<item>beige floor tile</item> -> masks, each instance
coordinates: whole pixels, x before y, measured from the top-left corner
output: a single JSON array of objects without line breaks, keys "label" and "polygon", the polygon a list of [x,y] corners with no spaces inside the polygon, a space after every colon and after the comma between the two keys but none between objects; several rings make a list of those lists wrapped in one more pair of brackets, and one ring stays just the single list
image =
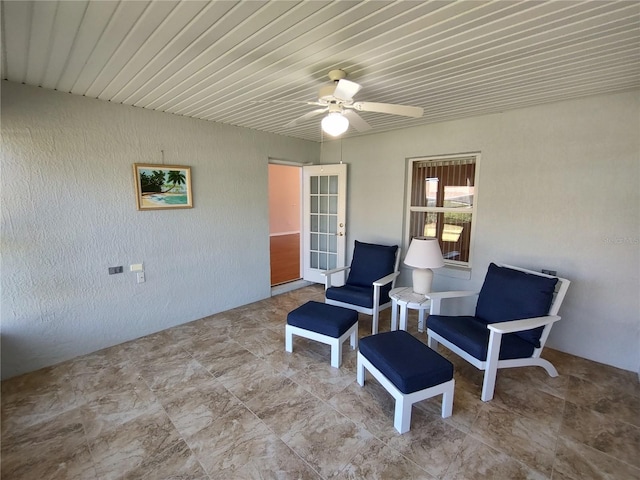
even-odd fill
[{"label": "beige floor tile", "polygon": [[300,372],[293,374],[289,378],[323,400],[327,401],[335,395],[344,390],[347,386],[356,381],[355,372],[347,370],[344,365],[339,368],[335,368],[330,365],[330,357],[321,361],[310,364],[308,368]]},{"label": "beige floor tile", "polygon": [[181,440],[179,435],[169,418],[162,409],[141,415],[115,428],[110,430],[90,441],[89,445],[98,477],[102,480],[116,479],[128,476],[132,472],[138,471],[139,467],[144,464],[155,464],[162,461],[166,451],[172,451]]},{"label": "beige floor tile", "polygon": [[112,388],[104,390],[92,390],[87,395],[89,399],[80,409],[82,413],[82,420],[85,427],[85,432],[88,438],[95,438],[105,432],[118,427],[143,414],[155,412],[160,409],[160,405],[156,397],[141,379],[132,382],[119,384],[113,383]]},{"label": "beige floor tile", "polygon": [[231,339],[212,344],[204,351],[190,352],[199,363],[213,375],[218,377],[244,363],[253,361],[256,356]]},{"label": "beige floor tile", "polygon": [[161,400],[163,407],[178,431],[183,438],[189,438],[216,422],[218,418],[225,416],[235,409],[244,408],[241,402],[223,386],[220,382],[213,378],[209,378],[186,386],[180,391],[174,392],[172,396]]},{"label": "beige floor tile", "polygon": [[490,447],[472,436],[466,436],[458,455],[450,465],[443,479],[448,480],[544,480],[549,477],[529,467],[506,454]]},{"label": "beige floor tile", "polygon": [[531,419],[521,414],[504,408],[493,402],[487,402],[480,411],[471,429],[471,435],[498,450],[510,456],[547,476],[551,476],[555,451],[555,447],[558,431],[536,420]]},{"label": "beige floor tile", "polygon": [[341,480],[358,480],[362,479],[393,480],[404,480],[408,479],[417,480],[434,480],[435,478],[406,457],[377,439],[371,439],[365,445],[351,460],[348,465],[334,478]]},{"label": "beige floor tile", "polygon": [[621,421],[611,415],[600,413],[585,407],[566,402],[563,423],[560,431],[561,435],[567,437],[576,442],[580,442],[640,469],[640,428]]},{"label": "beige floor tile", "polygon": [[189,446],[208,475],[212,478],[237,478],[237,472],[255,458],[265,455],[270,445],[281,441],[254,414],[244,407],[233,409],[193,435],[186,439]]},{"label": "beige floor tile", "polygon": [[[234,478],[250,480],[262,480],[271,479],[275,480],[286,479],[315,480],[321,480],[322,477],[305,462],[283,442],[272,437],[267,437],[263,444],[263,448],[256,451],[247,463],[239,467],[234,473]],[[231,478],[226,471],[219,474],[214,474],[209,478],[224,480]]]},{"label": "beige floor tile", "polygon": [[424,416],[421,410],[413,412],[411,430],[403,435],[398,435],[388,440],[388,445],[396,450],[417,464],[433,476],[439,478],[445,474],[457,455],[467,434],[459,430],[440,419],[433,420],[431,416]]},{"label": "beige floor tile", "polygon": [[2,464],[2,478],[11,479],[23,479],[27,480],[51,478],[97,478],[82,424],[82,416],[79,410],[75,409],[63,413],[55,417],[43,421],[29,428],[11,434],[3,435],[1,452]]},{"label": "beige floor tile", "polygon": [[640,479],[640,469],[634,467],[588,446],[560,435],[558,442],[553,478],[555,480],[584,480],[588,479],[601,480]]}]

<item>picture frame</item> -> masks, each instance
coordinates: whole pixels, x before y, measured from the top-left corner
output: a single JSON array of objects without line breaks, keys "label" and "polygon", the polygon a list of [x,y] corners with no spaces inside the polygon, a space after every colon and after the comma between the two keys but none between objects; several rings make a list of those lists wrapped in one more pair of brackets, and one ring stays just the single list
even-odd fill
[{"label": "picture frame", "polygon": [[157,210],[172,209],[193,208],[191,177],[191,167],[187,166],[173,165],[145,164],[135,163],[133,168],[136,191],[136,204],[138,210]]}]

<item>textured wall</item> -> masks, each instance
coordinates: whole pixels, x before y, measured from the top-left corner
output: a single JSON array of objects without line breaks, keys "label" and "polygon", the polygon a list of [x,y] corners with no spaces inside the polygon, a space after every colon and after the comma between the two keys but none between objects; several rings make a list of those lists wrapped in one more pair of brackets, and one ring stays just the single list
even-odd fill
[{"label": "textured wall", "polygon": [[[479,289],[490,261],[515,264],[536,269],[551,268],[573,281],[561,311],[563,320],[553,327],[549,344],[561,350],[636,372],[640,371],[640,115],[640,91],[602,96],[511,111],[503,113],[343,140],[342,155],[349,167],[348,219],[350,244],[356,239],[367,241],[401,242],[403,238],[406,157],[480,151],[478,204],[471,279],[456,279],[436,273],[433,289]],[[337,162],[340,156],[339,141],[323,147],[323,163]],[[410,276],[404,271],[399,284],[410,284]]]},{"label": "textured wall", "polygon": [[[315,143],[125,106],[10,83],[2,81],[1,277],[2,378],[9,377],[270,296],[268,200],[268,156],[306,162],[317,161],[319,146]],[[166,164],[191,165],[195,208],[186,210],[136,211],[132,163],[162,163],[162,149]],[[147,283],[138,284],[127,266],[144,261]],[[124,265],[124,274],[108,275],[108,266]]]}]

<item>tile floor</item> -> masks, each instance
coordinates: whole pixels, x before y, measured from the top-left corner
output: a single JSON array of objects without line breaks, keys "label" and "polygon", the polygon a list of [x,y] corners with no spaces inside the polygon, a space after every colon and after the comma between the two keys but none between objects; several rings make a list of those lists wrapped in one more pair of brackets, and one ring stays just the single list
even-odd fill
[{"label": "tile floor", "polygon": [[[1,479],[316,479],[609,479],[640,479],[640,387],[637,375],[551,350],[545,353],[562,374],[555,380],[536,367],[499,372],[495,399],[486,403],[479,401],[482,373],[443,350],[456,366],[456,386],[453,417],[440,419],[440,398],[429,399],[414,407],[410,433],[399,435],[393,428],[393,399],[369,376],[363,389],[355,381],[355,354],[347,345],[341,369],[330,368],[328,346],[295,337],[293,354],[284,353],[284,329],[286,313],[310,299],[322,301],[322,289],[316,285],[283,294],[2,382]],[[371,318],[362,316],[359,335],[368,335]],[[389,310],[380,323],[389,329]],[[410,331],[417,335],[415,318],[411,319]]]}]

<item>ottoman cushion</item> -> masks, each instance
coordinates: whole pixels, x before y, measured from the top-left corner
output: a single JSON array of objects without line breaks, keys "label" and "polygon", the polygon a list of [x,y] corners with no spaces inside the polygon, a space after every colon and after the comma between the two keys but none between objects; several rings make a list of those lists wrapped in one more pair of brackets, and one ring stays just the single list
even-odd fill
[{"label": "ottoman cushion", "polygon": [[404,330],[398,330],[362,338],[359,343],[360,352],[390,381],[403,393],[407,394],[447,382],[453,378],[453,364]]},{"label": "ottoman cushion", "polygon": [[287,317],[287,324],[335,338],[339,338],[356,323],[358,319],[358,315],[356,311],[337,306],[327,304],[313,301],[310,301],[305,304],[290,312]]}]

